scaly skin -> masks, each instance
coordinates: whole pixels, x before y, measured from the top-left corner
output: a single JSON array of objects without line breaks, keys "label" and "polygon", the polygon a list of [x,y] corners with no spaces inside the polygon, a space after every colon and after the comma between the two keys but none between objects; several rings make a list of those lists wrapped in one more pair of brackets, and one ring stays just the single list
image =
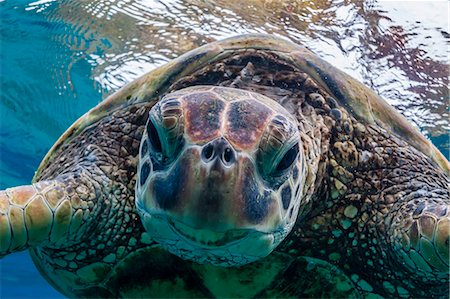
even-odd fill
[{"label": "scaly skin", "polygon": [[[268,258],[230,272],[185,261],[164,251],[147,236],[134,207],[134,191],[139,145],[148,113],[159,94],[145,97],[145,101],[124,106],[72,136],[70,140],[58,146],[38,174],[35,187],[20,187],[1,196],[0,207],[1,255],[31,247],[33,259],[45,277],[59,290],[68,296],[81,297],[159,296],[206,297],[240,295],[247,297],[279,296],[283,297],[350,296],[349,287],[363,294],[374,293],[389,297],[444,297],[448,295],[449,177],[426,156],[395,135],[386,131],[376,124],[359,120],[329,95],[328,91],[318,86],[311,78],[289,63],[280,61],[277,51],[235,51],[205,66],[164,84],[161,94],[188,86],[204,84],[229,86],[259,92],[279,102],[297,118],[307,166],[307,173],[303,192],[305,201],[294,229],[284,242]],[[321,293],[320,286],[326,276],[310,272],[315,267],[313,261],[306,262],[301,256],[317,257],[334,264],[353,280],[355,285],[331,286]],[[25,219],[31,203],[43,208],[43,229],[39,232],[27,231],[23,224],[17,227],[23,234],[8,234],[5,228],[13,222],[9,211],[15,210],[14,219]],[[46,191],[39,191],[41,184],[50,184],[53,191],[59,186],[64,190],[58,205],[51,209],[52,197]],[[251,273],[246,277],[255,277],[257,284],[237,283],[242,289],[237,295],[234,278],[245,279],[237,273]],[[64,225],[51,211],[65,211],[71,222]],[[81,214],[82,221],[76,233],[68,235],[57,233],[62,228],[71,232]],[[309,281],[313,287],[310,293],[303,284]],[[209,277],[217,278],[221,285],[208,281]],[[44,235],[51,222],[50,237]],[[51,238],[54,227],[59,238]],[[441,166],[448,162],[437,159]],[[249,59],[265,63],[249,63]],[[256,275],[268,272],[268,277]]]},{"label": "scaly skin", "polygon": [[[23,250],[35,245],[56,246],[61,241],[71,235],[69,231],[76,232],[81,224],[81,215],[73,213],[71,207],[70,200],[64,191],[65,185],[57,181],[43,181],[30,186],[24,186],[7,189],[4,191],[0,192],[0,221],[1,233],[0,252],[4,255],[17,251]],[[75,221],[71,221],[73,216]]]},{"label": "scaly skin", "polygon": [[[408,296],[421,297],[438,296],[448,292],[449,238],[450,201],[448,188],[449,180],[445,173],[433,165],[428,158],[393,135],[378,127],[360,124],[340,107],[330,113],[334,124],[331,131],[330,150],[326,156],[327,170],[324,177],[326,184],[323,188],[326,200],[321,197],[315,199],[309,214],[299,221],[298,229],[289,239],[297,245],[298,254],[312,256],[329,261],[344,270],[355,282],[363,292],[375,291],[387,296],[401,297]],[[287,251],[293,246],[287,246],[283,249]]]},{"label": "scaly skin", "polygon": [[[107,190],[100,184],[105,184],[100,180],[105,177],[101,174],[94,176],[100,183],[90,178],[95,173],[80,167],[68,175],[62,175],[54,180],[44,180],[29,186],[21,186],[0,191],[0,224],[1,234],[0,257],[10,253],[27,249],[31,247],[40,246],[51,248],[59,248],[73,245],[85,238],[91,228],[89,218],[102,213],[101,209],[103,205],[94,194],[95,190]],[[79,174],[74,177],[75,172]]]}]

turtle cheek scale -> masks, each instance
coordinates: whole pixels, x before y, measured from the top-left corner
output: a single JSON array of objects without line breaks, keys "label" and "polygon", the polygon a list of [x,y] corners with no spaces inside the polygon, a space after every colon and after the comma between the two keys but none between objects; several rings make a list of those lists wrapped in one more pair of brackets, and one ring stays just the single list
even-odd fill
[{"label": "turtle cheek scale", "polygon": [[[148,213],[153,214],[163,214],[168,212],[177,213],[181,212],[185,210],[185,199],[188,198],[188,194],[195,192],[196,185],[195,176],[191,174],[194,170],[191,161],[199,159],[197,151],[193,151],[185,150],[178,160],[166,169],[154,171],[149,175],[144,185],[138,189],[137,204]],[[152,162],[145,161],[140,163],[142,164],[141,169],[147,164]]]}]

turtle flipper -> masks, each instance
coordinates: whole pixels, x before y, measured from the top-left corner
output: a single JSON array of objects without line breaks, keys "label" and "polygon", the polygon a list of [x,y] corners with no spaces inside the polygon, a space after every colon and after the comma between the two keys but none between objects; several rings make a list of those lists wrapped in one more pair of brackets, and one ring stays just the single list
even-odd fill
[{"label": "turtle flipper", "polygon": [[390,231],[388,233],[390,240],[395,252],[403,263],[414,273],[425,276],[429,276],[429,279],[438,280],[447,279],[448,283],[449,266],[450,214],[450,205],[449,194],[443,190],[428,190],[423,187],[418,190],[410,191],[407,195],[411,199],[397,206],[392,216],[392,222]]},{"label": "turtle flipper", "polygon": [[72,208],[71,199],[67,192],[65,183],[57,180],[51,181],[43,181],[27,186],[21,186],[0,191],[0,257],[35,246],[55,244],[69,234],[70,227],[81,224],[81,218],[77,216],[77,212]]}]

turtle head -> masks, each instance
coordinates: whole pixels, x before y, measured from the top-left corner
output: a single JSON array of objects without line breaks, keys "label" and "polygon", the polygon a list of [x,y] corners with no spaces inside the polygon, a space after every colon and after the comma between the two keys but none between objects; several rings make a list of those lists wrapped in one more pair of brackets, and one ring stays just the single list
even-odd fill
[{"label": "turtle head", "polygon": [[286,110],[273,100],[259,94],[232,88],[199,86],[183,89],[167,95],[151,109],[141,144],[136,191],[136,206],[146,231],[167,250],[185,259],[222,266],[239,266],[267,256],[280,243],[293,227],[298,213],[302,192],[303,154],[296,120]]}]

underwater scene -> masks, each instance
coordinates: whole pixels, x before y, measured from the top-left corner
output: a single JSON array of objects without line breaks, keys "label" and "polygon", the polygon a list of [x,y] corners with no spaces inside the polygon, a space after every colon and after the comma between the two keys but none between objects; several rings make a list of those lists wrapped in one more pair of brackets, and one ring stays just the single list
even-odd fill
[{"label": "underwater scene", "polygon": [[[325,92],[350,96],[363,94],[358,84],[333,69],[338,68],[376,92],[399,112],[449,159],[450,152],[449,87],[449,1],[368,1],[346,0],[311,1],[235,0],[107,0],[62,0],[17,1],[0,0],[0,190],[30,184],[46,154],[65,131],[80,117],[130,82],[200,46],[245,34],[270,34],[271,38],[249,37],[233,40],[223,47],[271,48],[287,53],[300,44],[318,55],[301,65],[329,85]],[[275,221],[286,223],[286,230],[277,229],[268,239],[253,233],[243,234],[241,227],[220,235],[194,231],[187,224],[168,221],[171,228],[179,229],[185,237],[210,247],[231,240],[237,244],[229,258],[217,250],[206,256],[187,247],[179,248],[168,241],[160,241],[164,248],[185,260],[222,266],[241,266],[266,256],[280,243],[279,251],[288,254],[296,253],[295,243],[313,239],[318,235],[298,234],[285,240],[296,220],[296,215],[305,215],[314,199],[312,181],[319,181],[325,170],[317,166],[317,178],[303,177],[307,167],[321,159],[313,154],[304,153],[298,139],[306,140],[317,138],[316,131],[305,129],[309,134],[306,138],[296,128],[296,121],[286,116],[294,109],[283,89],[261,87],[266,81],[291,87],[303,75],[301,97],[314,103],[312,108],[329,111],[329,121],[344,123],[339,135],[363,133],[384,136],[384,131],[363,130],[349,114],[366,115],[358,100],[345,104],[325,96],[306,74],[290,70],[297,56],[280,59],[243,51],[238,58],[207,54],[218,49],[211,47],[176,61],[177,65],[193,71],[170,87],[161,80],[160,86],[144,85],[158,96],[159,90],[167,92],[194,85],[219,85],[228,87],[216,88],[192,88],[172,95],[150,112],[150,121],[136,117],[135,123],[146,129],[142,143],[135,141],[136,157],[160,149],[169,162],[174,151],[192,146],[192,152],[184,151],[182,158],[174,157],[176,172],[153,178],[148,168],[163,171],[166,160],[158,162],[158,155],[136,161],[125,161],[139,168],[137,195],[140,211],[131,217],[143,217],[146,229],[167,224],[154,215],[155,205],[170,209],[179,203],[159,202],[174,195],[166,189],[187,191],[195,180],[186,173],[199,174],[196,182],[202,187],[195,191],[217,199],[235,191],[235,185],[242,188],[242,202],[219,208],[225,211],[244,203],[242,215],[230,214],[226,221],[201,217],[201,223],[221,228],[246,221],[266,234]],[[434,196],[433,201],[403,207],[416,217],[411,229],[388,240],[403,244],[413,242],[430,258],[408,257],[406,263],[422,263],[424,290],[412,293],[405,287],[392,285],[388,276],[375,279],[379,292],[357,274],[344,277],[338,268],[318,260],[300,259],[291,263],[299,269],[309,269],[337,290],[338,297],[357,297],[348,286],[355,283],[365,298],[398,297],[448,297],[448,252],[449,232],[448,173],[436,171],[428,162],[420,162],[415,172],[425,176],[417,181],[431,186],[430,195],[420,189],[411,199]],[[305,280],[303,275],[288,267],[293,278],[278,290],[261,287],[264,281],[268,286],[285,260],[274,254],[265,262],[257,261],[255,265],[268,276],[260,277],[245,265],[241,273],[233,267],[225,268],[236,279],[241,276],[254,277],[256,293],[241,292],[240,285],[231,294],[222,289],[220,281],[226,273],[183,262],[177,265],[175,257],[165,251],[156,251],[155,263],[165,260],[179,271],[198,273],[211,290],[197,293],[188,288],[173,293],[173,297],[236,297],[299,297],[298,293],[292,293],[292,279]],[[0,298],[66,298],[58,284],[59,292],[39,273],[27,250],[5,256],[0,261]],[[162,134],[157,122],[162,112],[174,113],[179,108],[188,109],[184,117],[190,136],[180,144],[161,143],[154,138]],[[263,135],[264,117],[283,128],[276,142],[283,143],[277,153],[271,144],[267,145],[264,163],[251,162],[260,158],[250,150]],[[418,147],[430,149],[400,124],[394,114],[373,104],[375,123],[417,141]],[[195,163],[195,158],[209,164],[217,153],[223,164],[205,184]],[[91,289],[95,297],[139,297],[139,289],[131,287],[125,292]],[[205,94],[214,98],[207,114],[187,98]],[[228,139],[210,139],[217,133],[209,120],[211,113],[226,115],[214,118],[220,128],[229,127]],[[263,206],[271,187],[275,190],[272,199],[278,201],[283,219],[279,220],[271,214],[276,208]],[[233,123],[239,117],[255,126],[251,128],[262,136],[239,131]],[[140,103],[141,89],[133,87],[122,90],[120,96]],[[348,219],[357,219],[361,213],[351,204],[341,211]],[[229,170],[234,163],[242,163],[246,177],[234,177]],[[291,201],[300,191],[312,198],[304,207]],[[131,279],[138,275],[141,261],[136,257],[132,269],[122,271]],[[383,270],[385,265],[369,258],[369,266],[360,272]],[[346,137],[342,137],[338,156],[348,162]],[[342,257],[341,253],[327,252],[324,256],[336,266]],[[338,199],[343,186],[339,180],[331,180],[335,186],[330,196]],[[426,153],[445,169],[448,163],[432,150]],[[112,107],[123,107],[113,101],[89,116],[94,118]],[[51,177],[56,170],[51,167],[36,173],[39,178]],[[209,194],[218,172],[224,186]],[[312,221],[312,229],[327,221],[325,212]],[[198,207],[184,201],[181,206],[192,216]],[[327,168],[332,174],[345,172],[344,168],[331,163]],[[404,184],[413,180],[392,166],[392,175],[405,178]],[[316,114],[303,111],[306,129]],[[228,97],[243,99],[243,105],[235,109]],[[90,269],[84,272],[87,279],[106,269]],[[235,258],[249,246],[257,253]],[[352,225],[346,220],[336,219],[337,223],[345,230]],[[379,255],[395,265],[398,255]],[[143,232],[138,243],[148,244],[148,234]],[[185,285],[200,284],[197,280],[182,278]],[[281,105],[276,105],[258,93],[277,99]],[[267,183],[257,183],[256,168]],[[169,67],[159,73],[171,80]],[[155,240],[169,238],[162,232],[154,235]],[[360,246],[356,238],[346,242],[349,246]],[[404,144],[396,138],[387,148]],[[196,140],[207,144],[196,152]],[[331,234],[338,239],[343,232],[334,229]],[[379,186],[375,184],[360,189],[378,190]],[[208,65],[208,60],[223,59],[220,63]],[[135,113],[149,116],[145,107]],[[238,88],[251,90],[255,93],[239,93]],[[170,214],[186,217],[176,209]],[[246,239],[249,244],[238,245],[240,239]],[[72,293],[72,297],[83,297],[84,293]],[[115,259],[115,255],[107,255],[105,261]],[[393,156],[392,152],[382,152],[385,157]],[[387,208],[381,206],[380,213],[387,213]],[[397,266],[401,273],[405,261]],[[63,261],[65,267],[72,267],[70,262]],[[301,184],[311,186],[299,191]],[[321,295],[330,298],[333,291]],[[125,283],[122,277],[115,284]],[[323,120],[317,111],[318,122]],[[271,221],[260,222],[265,217]]]}]

